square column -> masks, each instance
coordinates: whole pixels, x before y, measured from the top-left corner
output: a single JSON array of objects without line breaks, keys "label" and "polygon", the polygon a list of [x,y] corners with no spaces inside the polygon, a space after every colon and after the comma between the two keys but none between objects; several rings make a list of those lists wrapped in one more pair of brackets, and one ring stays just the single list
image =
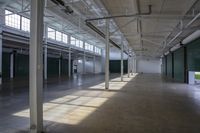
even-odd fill
[{"label": "square column", "polygon": [[105,57],[106,55],[105,64],[105,89],[109,89],[109,57],[110,59],[109,55],[110,53],[109,54],[110,50],[109,37],[109,21],[107,18],[106,23],[106,46]]},{"label": "square column", "polygon": [[123,59],[124,49],[123,51],[124,47],[123,49],[124,45],[123,47],[123,41],[121,36],[121,81],[123,81],[123,72],[124,74],[123,69],[124,69],[123,66]]},{"label": "square column", "polygon": [[71,48],[69,49],[68,58],[68,76],[71,77]]},{"label": "square column", "polygon": [[31,27],[30,31],[30,35],[29,64],[29,92],[30,112],[30,133],[41,133],[43,130],[43,26],[44,6],[44,0],[31,0],[31,18],[30,27]]}]

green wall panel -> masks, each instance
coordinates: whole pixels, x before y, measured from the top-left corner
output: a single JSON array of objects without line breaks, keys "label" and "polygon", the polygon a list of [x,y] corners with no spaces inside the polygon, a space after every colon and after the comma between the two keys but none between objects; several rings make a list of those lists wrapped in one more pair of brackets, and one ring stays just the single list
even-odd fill
[{"label": "green wall panel", "polygon": [[200,38],[188,44],[187,45],[187,63],[188,71],[200,71]]},{"label": "green wall panel", "polygon": [[165,75],[166,75],[166,57],[163,57],[162,60],[162,74]]},{"label": "green wall panel", "polygon": [[14,68],[15,66],[14,71],[14,76],[17,77],[28,77],[29,73],[29,56],[27,55],[25,55],[17,53],[17,55],[16,53],[14,57],[15,59],[15,63]]},{"label": "green wall panel", "polygon": [[178,50],[174,52],[174,79],[177,81],[184,82],[184,48],[182,48],[178,49]]},{"label": "green wall panel", "polygon": [[64,76],[68,75],[68,59],[62,59],[61,66],[61,75],[66,75]]},{"label": "green wall panel", "polygon": [[168,54],[167,57],[167,77],[172,78],[172,54]]},{"label": "green wall panel", "polygon": [[11,77],[10,76],[10,53],[4,53],[3,51],[2,56],[2,77],[3,79]]},{"label": "green wall panel", "polygon": [[[120,73],[121,71],[121,60],[110,60],[110,62],[109,60],[110,65],[109,69],[110,67],[110,73]],[[124,60],[124,64],[123,62],[124,66],[124,73],[127,73],[128,65],[127,64],[127,60]]]},{"label": "green wall panel", "polygon": [[[61,66],[61,75],[66,76],[68,76],[68,59],[62,59]],[[73,61],[73,60],[71,60],[71,73],[72,75]]]},{"label": "green wall panel", "polygon": [[54,76],[58,76],[59,74],[59,58],[54,58],[48,57],[47,60],[47,76],[49,77]]}]

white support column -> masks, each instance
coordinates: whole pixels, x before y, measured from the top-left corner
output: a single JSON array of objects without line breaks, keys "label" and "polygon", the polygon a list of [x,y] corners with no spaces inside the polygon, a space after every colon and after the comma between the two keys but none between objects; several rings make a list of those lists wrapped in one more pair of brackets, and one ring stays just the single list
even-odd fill
[{"label": "white support column", "polygon": [[4,8],[0,8],[0,86],[2,83],[2,36],[3,38],[2,33],[2,27],[5,23],[5,14],[4,16],[5,12]]},{"label": "white support column", "polygon": [[109,21],[110,20],[106,19],[106,53],[105,51],[106,55],[105,53],[106,58],[105,63],[105,89],[109,89],[109,56],[110,52],[109,54],[110,49],[109,51],[110,47],[109,40]]},{"label": "white support column", "polygon": [[71,48],[69,48],[68,59],[68,76],[71,77]]},{"label": "white support column", "polygon": [[86,60],[85,52],[84,50],[83,63],[83,74],[86,74],[86,65],[85,67],[86,63],[85,64]]},{"label": "white support column", "polygon": [[59,73],[59,77],[61,77],[61,63],[62,59],[61,54],[60,52],[59,63],[59,71],[58,69]]},{"label": "white support column", "polygon": [[133,75],[134,67],[134,58],[132,53],[131,63],[132,61],[131,68],[131,75]]},{"label": "white support column", "polygon": [[128,69],[128,79],[130,76],[130,56],[128,54],[128,63],[127,61]]},{"label": "white support column", "polygon": [[33,133],[41,133],[43,130],[43,41],[43,26],[44,6],[44,0],[31,0],[31,19],[30,40],[29,59],[29,71],[30,69],[29,76],[29,89],[30,115],[30,132]]},{"label": "white support column", "polygon": [[44,79],[47,80],[47,66],[48,66],[47,62],[48,54],[48,49],[47,51],[48,47],[45,43],[44,48]]},{"label": "white support column", "polygon": [[13,51],[10,55],[10,78],[13,79],[14,77],[14,55]]},{"label": "white support column", "polygon": [[93,72],[95,75],[95,70],[96,60],[96,56],[94,54],[93,61]]},{"label": "white support column", "polygon": [[123,69],[124,69],[123,64],[123,60],[124,58],[123,59],[124,50],[123,46],[124,47],[123,45],[123,41],[121,36],[121,81],[123,81],[123,74],[124,76],[123,72],[124,74]]},{"label": "white support column", "polygon": [[[47,38],[47,31],[48,33],[47,28],[48,27],[46,23],[44,25],[44,80],[47,80],[47,67],[48,63],[47,65],[48,51],[47,40],[48,36]],[[46,5],[46,0],[45,3]]]},{"label": "white support column", "polygon": [[0,26],[0,86],[2,83],[2,26]]}]

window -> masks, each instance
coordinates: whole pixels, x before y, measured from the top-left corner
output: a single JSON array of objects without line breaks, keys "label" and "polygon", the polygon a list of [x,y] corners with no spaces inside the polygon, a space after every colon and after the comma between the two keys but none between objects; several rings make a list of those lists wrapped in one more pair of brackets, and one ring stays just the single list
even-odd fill
[{"label": "window", "polygon": [[77,38],[76,40],[76,47],[79,47],[79,42],[80,42]]},{"label": "window", "polygon": [[22,16],[21,26],[21,30],[25,31],[30,32],[30,19],[23,17]]},{"label": "window", "polygon": [[68,35],[67,35],[63,33],[62,36],[63,36],[63,40],[61,40],[65,43],[68,43]]},{"label": "window", "polygon": [[83,48],[83,41],[80,40],[79,45],[80,48]]},{"label": "window", "polygon": [[[13,12],[6,10],[5,11],[5,16],[6,14],[5,19],[5,24],[8,26],[18,29],[20,29],[20,16],[16,14],[13,14]],[[11,14],[13,15],[10,15]]]},{"label": "window", "polygon": [[89,50],[89,44],[87,43],[85,43],[85,50]]},{"label": "window", "polygon": [[90,49],[88,50],[93,51],[93,45],[90,45]]},{"label": "window", "polygon": [[94,52],[100,55],[101,55],[101,49],[97,47],[95,47],[95,51]]},{"label": "window", "polygon": [[58,31],[56,31],[56,40],[58,41],[62,41],[62,33]]},{"label": "window", "polygon": [[93,52],[94,50],[93,49],[93,45],[86,43],[85,44],[85,50],[87,50]]},{"label": "window", "polygon": [[55,30],[51,28],[48,27],[47,32],[48,30],[47,36],[48,34],[48,38],[56,40],[55,39]]},{"label": "window", "polygon": [[75,38],[71,36],[71,45],[76,45],[76,39]]}]

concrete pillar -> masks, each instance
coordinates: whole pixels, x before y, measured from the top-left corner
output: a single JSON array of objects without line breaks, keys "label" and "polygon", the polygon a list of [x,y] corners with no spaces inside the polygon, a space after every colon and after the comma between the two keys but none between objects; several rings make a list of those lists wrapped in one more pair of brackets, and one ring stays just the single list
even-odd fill
[{"label": "concrete pillar", "polygon": [[48,47],[47,45],[44,45],[44,79],[47,80],[47,66],[48,66],[47,62],[48,54],[48,49],[47,51]]},{"label": "concrete pillar", "polygon": [[43,132],[43,26],[44,6],[44,0],[31,0],[31,23],[30,36],[29,63],[29,92],[30,112],[30,132],[33,133],[39,133]]},{"label": "concrete pillar", "polygon": [[2,83],[2,27],[0,27],[0,86]]},{"label": "concrete pillar", "polygon": [[[47,27],[48,27],[46,23],[44,25],[44,79],[47,80],[47,67],[48,63],[47,65],[48,52],[47,39],[48,38],[47,34],[48,30],[47,32]],[[45,3],[46,5],[46,2]]]},{"label": "concrete pillar", "polygon": [[13,51],[10,55],[10,78],[13,79],[14,77],[14,55]]},{"label": "concrete pillar", "polygon": [[134,70],[134,58],[132,54],[131,63],[132,61],[131,66],[131,73],[133,76]]},{"label": "concrete pillar", "polygon": [[2,33],[2,27],[5,23],[5,15],[4,17],[5,12],[4,8],[0,8],[0,86],[2,83],[2,36],[3,38]]},{"label": "concrete pillar", "polygon": [[127,62],[128,66],[128,79],[130,76],[130,56],[128,54],[128,64]]},{"label": "concrete pillar", "polygon": [[62,59],[61,54],[59,60],[59,65],[58,70],[59,68],[58,72],[59,70],[59,77],[61,77],[61,65]]},{"label": "concrete pillar", "polygon": [[71,49],[69,49],[68,58],[68,76],[71,77]]},{"label": "concrete pillar", "polygon": [[123,60],[124,48],[123,49],[124,45],[123,47],[123,41],[121,36],[121,81],[123,81],[123,72],[124,74],[123,69],[124,69],[123,64]]},{"label": "concrete pillar", "polygon": [[86,63],[86,56],[84,51],[83,62],[83,74],[86,74],[86,66],[84,65],[86,65],[85,61]]},{"label": "concrete pillar", "polygon": [[96,59],[96,58],[94,54],[93,61],[93,72],[95,75],[95,71]]},{"label": "concrete pillar", "polygon": [[105,89],[109,89],[109,53],[110,55],[109,51],[110,52],[109,48],[110,50],[109,37],[109,21],[107,18],[106,23],[106,49],[105,56],[106,56],[105,63]]}]

